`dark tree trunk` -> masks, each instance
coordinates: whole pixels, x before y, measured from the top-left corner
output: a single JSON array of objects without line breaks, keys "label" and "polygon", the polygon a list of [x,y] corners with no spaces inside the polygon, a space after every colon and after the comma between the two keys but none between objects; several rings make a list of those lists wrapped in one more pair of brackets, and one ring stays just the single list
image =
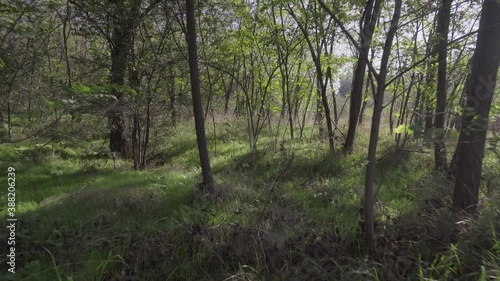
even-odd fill
[{"label": "dark tree trunk", "polygon": [[[131,8],[127,8],[128,2],[121,0],[115,0],[110,2],[114,4],[115,12],[113,16],[113,20],[111,52],[111,68],[110,83],[118,87],[125,85],[125,79],[126,71],[129,59],[129,52],[132,45],[133,35],[133,31],[135,27],[135,23],[137,19],[138,9],[137,3],[131,3]],[[111,140],[109,144],[111,152],[117,153],[125,158],[129,156],[129,147],[126,135],[126,126],[124,112],[124,104],[123,94],[115,87],[113,87],[112,94],[116,97],[117,101],[115,105],[108,111],[108,116],[110,132],[109,136]]]},{"label": "dark tree trunk", "polygon": [[[63,43],[64,57],[66,66],[66,70],[68,78],[68,87],[71,88],[72,86],[72,78],[71,67],[68,52],[68,24],[70,19],[71,13],[70,5],[69,1],[66,1],[66,11],[65,16],[63,20],[63,28],[62,32],[63,38]],[[70,114],[72,122],[73,121],[75,120],[75,113],[73,109],[70,109]]]},{"label": "dark tree trunk", "polygon": [[[290,138],[293,139],[294,139],[294,132],[293,113],[293,109],[291,99],[291,92],[287,83],[287,101],[288,113],[288,117],[290,133]],[[288,78],[287,79],[288,81]]]},{"label": "dark tree trunk", "polygon": [[213,192],[214,186],[214,182],[208,152],[207,142],[205,133],[204,118],[200,86],[200,81],[198,65],[198,57],[197,53],[196,36],[195,9],[195,5],[194,0],[186,0],[186,8],[187,30],[186,38],[188,45],[189,64],[192,96],[195,124],[200,161],[203,179],[203,188],[209,192]]},{"label": "dark tree trunk", "polygon": [[137,112],[133,114],[133,116],[132,141],[132,152],[134,163],[134,169],[137,170],[140,168],[141,151],[140,150],[140,128],[138,112]]},{"label": "dark tree trunk", "polygon": [[369,84],[371,80],[371,76],[369,75],[368,79],[364,79],[366,80],[365,92],[362,104],[360,111],[358,122],[358,125],[362,125],[364,116],[364,112],[366,108],[368,98],[370,89]]},{"label": "dark tree trunk", "polygon": [[354,146],[356,129],[357,129],[358,120],[363,99],[363,85],[365,78],[365,74],[369,51],[377,19],[378,19],[382,0],[369,0],[367,3],[364,14],[364,21],[361,33],[360,50],[359,49],[358,59],[354,74],[350,99],[349,122],[348,132],[346,138],[343,149],[347,153],[352,153]]},{"label": "dark tree trunk", "polygon": [[[432,95],[430,90],[426,87],[432,86],[434,82],[435,76],[435,71],[434,66],[437,61],[435,55],[432,55],[426,64],[426,77],[425,84],[427,86],[423,89],[422,106],[422,113],[424,124],[425,129],[424,134],[424,143],[428,144],[428,140],[432,138],[432,131],[434,116],[434,95]],[[432,27],[429,33],[428,42],[431,42],[434,36],[434,32],[436,27],[436,17],[434,17]],[[437,45],[428,43],[426,53],[430,53],[435,54],[436,52]]]},{"label": "dark tree trunk", "polygon": [[[326,80],[321,83],[320,82],[321,90],[320,92],[321,96],[321,101],[323,106],[323,110],[324,110],[327,128],[329,145],[330,150],[334,151],[334,134],[333,130],[330,110],[326,91],[327,89],[327,82]],[[322,79],[322,75],[321,77],[318,77],[318,79]],[[325,76],[328,77],[328,74]],[[330,71],[330,69],[327,70]]]},{"label": "dark tree trunk", "polygon": [[402,83],[404,88],[404,80],[401,76],[401,78],[396,81],[398,81],[395,87],[392,98],[390,103],[389,116],[389,131],[390,135],[393,135],[394,127],[394,119],[393,112],[394,114],[394,109],[398,95],[398,92],[400,84]]},{"label": "dark tree trunk", "polygon": [[455,211],[464,211],[471,214],[475,214],[479,202],[478,197],[482,168],[489,114],[494,92],[500,60],[500,3],[495,0],[484,0],[475,52],[472,65],[471,84],[467,89],[467,105],[462,115],[463,123],[457,147],[457,169],[455,186],[453,198],[453,207]]},{"label": "dark tree trunk", "polygon": [[145,169],[147,164],[147,154],[149,143],[150,134],[151,120],[151,110],[150,110],[152,98],[148,97],[147,103],[146,114],[146,126],[144,135],[144,139],[142,147],[142,152],[141,169]]},{"label": "dark tree trunk", "polygon": [[375,255],[374,214],[375,193],[374,190],[376,152],[378,143],[381,116],[383,108],[384,96],[388,62],[392,46],[392,43],[398,26],[401,10],[402,0],[396,0],[394,12],[391,22],[391,26],[388,32],[384,46],[383,54],[380,67],[380,72],[377,78],[377,90],[374,99],[375,104],[373,113],[369,144],[367,168],[366,167],[364,206],[364,232],[368,247],[371,256]]},{"label": "dark tree trunk", "polygon": [[[421,83],[418,83],[417,91],[415,101],[415,109],[412,115],[414,116],[414,121],[416,125],[421,126],[423,125],[423,102],[421,101],[423,98],[423,93],[421,87]],[[422,80],[421,74],[418,80]]]},{"label": "dark tree trunk", "polygon": [[7,132],[8,140],[10,141],[12,138],[12,129],[11,112],[10,94],[10,90],[9,89],[9,93],[7,96]]},{"label": "dark tree trunk", "polygon": [[445,130],[444,126],[445,122],[445,116],[447,96],[447,80],[446,82],[447,74],[447,56],[448,34],[450,18],[450,13],[452,0],[442,0],[440,9],[438,15],[438,25],[437,29],[438,43],[438,69],[437,82],[436,105],[436,114],[434,120],[435,137],[434,144],[435,166],[437,171],[443,171],[447,169],[445,138]]},{"label": "dark tree trunk", "polygon": [[171,120],[172,126],[175,127],[176,125],[177,118],[176,105],[176,101],[175,82],[175,78],[173,73],[171,71],[170,75],[170,79],[168,80],[168,84],[170,84],[166,87],[169,89],[169,93]]}]

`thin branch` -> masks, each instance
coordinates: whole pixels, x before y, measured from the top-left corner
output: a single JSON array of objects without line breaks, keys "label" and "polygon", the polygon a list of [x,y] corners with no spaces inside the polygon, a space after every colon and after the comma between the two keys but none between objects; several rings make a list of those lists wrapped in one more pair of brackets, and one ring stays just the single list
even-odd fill
[{"label": "thin branch", "polygon": [[337,25],[341,28],[342,32],[346,35],[349,40],[362,56],[363,56],[367,63],[367,65],[369,69],[373,74],[376,79],[378,79],[379,74],[378,73],[373,66],[371,62],[368,58],[368,54],[365,54],[362,50],[362,49],[353,37],[345,27],[344,25],[337,17],[333,12],[323,1],[324,0],[318,0],[319,3],[322,8],[333,18]]}]

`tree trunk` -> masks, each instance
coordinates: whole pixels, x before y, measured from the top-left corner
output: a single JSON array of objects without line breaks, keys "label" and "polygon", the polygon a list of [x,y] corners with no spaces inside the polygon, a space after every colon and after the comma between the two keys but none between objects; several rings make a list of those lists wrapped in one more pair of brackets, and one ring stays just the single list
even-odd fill
[{"label": "tree trunk", "polygon": [[[135,27],[136,18],[138,13],[136,3],[132,3],[132,8],[127,8],[128,2],[116,0],[111,2],[114,4],[116,13],[113,16],[113,21],[111,55],[111,68],[110,83],[116,86],[123,86],[125,83],[125,78],[129,57],[129,52],[132,45],[133,30]],[[126,126],[124,112],[124,105],[123,94],[115,87],[113,87],[112,94],[116,97],[117,101],[115,105],[108,111],[108,116],[110,132],[110,141],[109,145],[111,152],[120,154],[124,158],[129,157],[129,147],[126,135]]]},{"label": "tree trunk", "polygon": [[150,110],[152,98],[148,97],[147,103],[146,114],[146,126],[144,135],[144,139],[142,147],[142,157],[140,169],[145,169],[147,164],[147,152],[149,144],[150,133],[151,121],[151,114]]},{"label": "tree trunk", "polygon": [[364,14],[364,21],[361,33],[360,47],[356,68],[354,74],[352,88],[350,98],[349,123],[348,131],[343,149],[347,153],[352,153],[354,146],[355,136],[363,98],[363,85],[365,77],[365,74],[369,51],[377,19],[378,19],[382,0],[369,0],[367,3]]},{"label": "tree trunk", "polygon": [[376,153],[379,136],[380,121],[383,108],[385,85],[387,74],[387,68],[393,40],[397,29],[401,12],[402,0],[396,0],[393,16],[391,22],[391,26],[388,32],[384,46],[383,54],[380,67],[380,72],[377,78],[377,90],[374,99],[375,104],[372,118],[372,122],[370,136],[368,156],[368,161],[366,171],[365,183],[364,210],[364,232],[370,255],[373,256],[376,254],[375,247],[374,220],[374,210],[375,194],[374,189]]},{"label": "tree trunk", "polygon": [[203,188],[209,192],[213,192],[214,186],[214,182],[208,152],[207,142],[205,132],[203,108],[202,103],[200,85],[196,39],[195,7],[194,0],[186,0],[186,6],[187,32],[186,37],[188,45],[189,64],[192,95],[196,134],[203,179]]},{"label": "tree trunk", "polygon": [[[327,79],[321,83],[320,82],[321,90],[321,101],[323,106],[323,110],[324,110],[327,128],[329,145],[330,150],[333,151],[334,149],[334,134],[333,130],[331,117],[326,90],[327,90]],[[318,79],[322,79],[322,77],[318,77]],[[326,76],[327,77],[328,77],[328,72]],[[327,70],[330,71],[330,68]]]},{"label": "tree trunk", "polygon": [[167,87],[169,90],[170,109],[172,126],[175,127],[176,125],[177,117],[176,106],[176,102],[175,83],[175,79],[174,75],[171,70],[170,72],[170,76],[167,83]]},{"label": "tree trunk", "polygon": [[453,207],[455,211],[464,211],[470,214],[475,214],[479,202],[478,197],[482,168],[489,114],[494,92],[500,60],[500,3],[495,0],[484,0],[475,52],[473,58],[471,81],[471,86],[467,88],[467,105],[462,115],[463,123],[457,147],[457,170],[453,201]]},{"label": "tree trunk", "polygon": [[366,108],[367,102],[369,95],[370,88],[369,85],[371,78],[370,74],[369,76],[366,80],[365,92],[358,120],[358,125],[362,125],[363,123],[364,112]]},{"label": "tree trunk", "polygon": [[134,169],[137,170],[140,168],[140,158],[141,160],[140,151],[140,143],[139,139],[140,139],[139,119],[138,112],[133,113],[133,119],[132,140],[132,152],[134,163]]},{"label": "tree trunk", "polygon": [[8,140],[10,141],[12,138],[12,128],[11,115],[11,111],[10,94],[10,88],[7,97],[7,131]]},{"label": "tree trunk", "polygon": [[447,169],[445,138],[445,130],[444,126],[445,122],[445,117],[447,94],[447,80],[446,82],[447,74],[447,45],[450,17],[450,13],[452,0],[442,0],[440,9],[438,15],[438,26],[437,30],[438,42],[438,72],[437,79],[436,108],[436,114],[434,120],[435,137],[434,144],[435,166],[436,170],[443,171]]}]

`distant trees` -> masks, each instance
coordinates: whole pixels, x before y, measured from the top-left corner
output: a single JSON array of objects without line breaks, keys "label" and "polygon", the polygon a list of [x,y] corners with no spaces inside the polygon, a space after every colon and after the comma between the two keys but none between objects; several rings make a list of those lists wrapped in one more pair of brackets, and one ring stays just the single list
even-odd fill
[{"label": "distant trees", "polygon": [[[330,107],[327,92],[329,82],[332,78],[332,66],[325,63],[326,59],[330,57],[333,49],[336,32],[336,28],[334,28],[334,23],[332,19],[326,20],[326,13],[321,9],[316,1],[311,1],[307,3],[303,1],[299,1],[298,5],[288,7],[290,15],[294,19],[301,31],[302,35],[306,42],[313,62],[315,67],[316,75],[316,88],[318,105],[316,119],[319,125],[320,132],[322,129],[322,116],[324,116],[326,123],[329,146],[330,150],[334,150],[334,125],[332,120]],[[293,10],[300,10],[303,18],[299,18]]]},{"label": "distant trees", "polygon": [[[132,87],[134,83],[133,73],[128,70],[131,57],[131,52],[135,47],[134,34],[138,26],[147,14],[157,5],[159,1],[153,1],[143,8],[143,0],[112,0],[105,4],[91,1],[87,2],[71,1],[86,17],[90,24],[99,31],[100,35],[107,41],[110,49],[110,71],[109,82],[111,86],[111,94],[115,97],[116,101],[113,105],[109,107],[107,112],[109,129],[109,146],[112,153],[116,153],[125,158],[131,157],[131,149],[127,129],[127,123],[124,111],[126,110],[124,100],[127,87],[124,86]],[[102,11],[106,11],[106,15],[101,15]],[[128,71],[130,78],[126,79]]]}]

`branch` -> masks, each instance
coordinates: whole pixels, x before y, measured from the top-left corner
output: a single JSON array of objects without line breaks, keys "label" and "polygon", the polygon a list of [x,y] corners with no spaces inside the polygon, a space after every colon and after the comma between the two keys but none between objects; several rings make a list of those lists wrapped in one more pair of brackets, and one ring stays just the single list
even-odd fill
[{"label": "branch", "polygon": [[[437,50],[433,50],[428,53],[420,60],[416,62],[412,65],[399,73],[388,81],[385,85],[385,87],[386,87],[392,83],[397,79],[411,70],[427,60],[430,57],[436,54],[437,54]],[[468,37],[473,35],[478,32],[478,29],[467,34],[448,42],[449,45],[456,43],[461,40]]]},{"label": "branch", "polygon": [[82,5],[83,1],[81,2],[77,0],[69,0],[70,2],[83,12],[91,23],[99,32],[106,40],[111,47],[114,47],[114,44],[112,38],[103,30],[99,24],[95,19],[91,17],[89,11]]},{"label": "branch", "polygon": [[372,72],[376,79],[378,79],[379,74],[378,73],[374,68],[371,62],[368,58],[368,55],[363,52],[362,49],[356,41],[345,27],[344,25],[337,17],[333,12],[323,1],[324,0],[318,0],[318,2],[323,9],[333,18],[337,25],[341,28],[342,32],[346,35],[349,40],[361,55],[365,57],[362,58],[365,59],[370,72]]}]

